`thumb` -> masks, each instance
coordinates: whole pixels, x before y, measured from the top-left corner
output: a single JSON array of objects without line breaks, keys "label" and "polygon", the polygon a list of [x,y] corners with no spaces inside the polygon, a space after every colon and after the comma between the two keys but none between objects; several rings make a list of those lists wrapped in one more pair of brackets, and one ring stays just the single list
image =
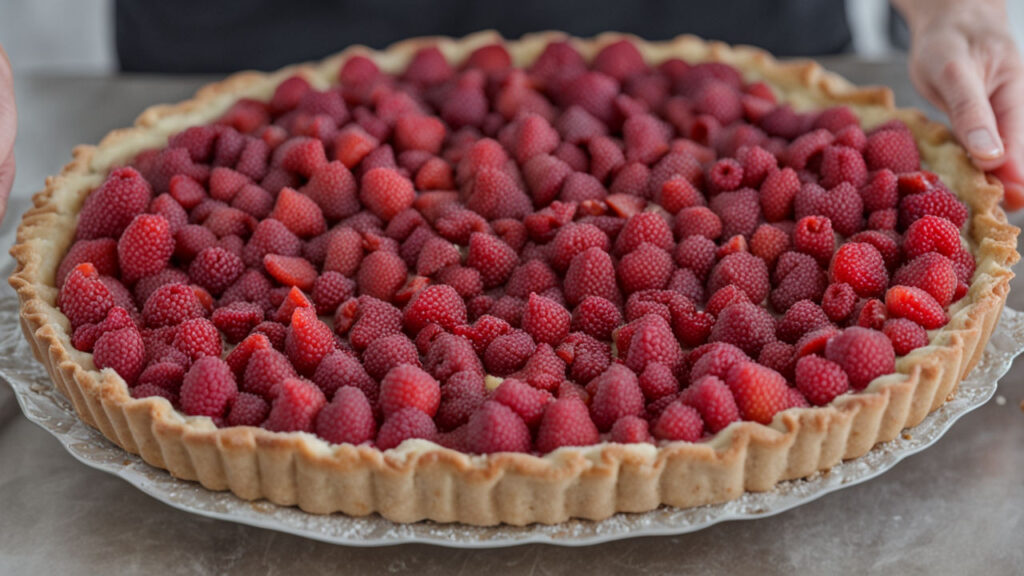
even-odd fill
[{"label": "thumb", "polygon": [[1003,163],[1005,150],[997,128],[997,123],[985,89],[985,83],[977,66],[964,57],[947,61],[942,67],[941,78],[932,83],[935,92],[941,101],[951,121],[954,133],[970,154],[977,165],[984,170],[991,170]]}]

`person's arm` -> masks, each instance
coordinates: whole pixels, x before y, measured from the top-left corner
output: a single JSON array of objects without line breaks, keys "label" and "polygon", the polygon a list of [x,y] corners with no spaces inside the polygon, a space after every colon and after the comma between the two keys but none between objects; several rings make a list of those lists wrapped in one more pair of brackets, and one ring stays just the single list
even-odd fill
[{"label": "person's arm", "polygon": [[9,61],[1,45],[0,48],[0,220],[2,220],[6,210],[7,202],[15,174],[14,145],[16,133],[16,112],[13,89],[13,79]]},{"label": "person's arm", "polygon": [[994,172],[1003,182],[1006,189],[1005,204],[1009,210],[1024,208],[1024,62],[1012,38],[1004,0],[891,0],[906,20],[911,32],[910,75],[918,90],[934,104],[948,114],[955,134],[971,155],[974,162],[981,169]]}]

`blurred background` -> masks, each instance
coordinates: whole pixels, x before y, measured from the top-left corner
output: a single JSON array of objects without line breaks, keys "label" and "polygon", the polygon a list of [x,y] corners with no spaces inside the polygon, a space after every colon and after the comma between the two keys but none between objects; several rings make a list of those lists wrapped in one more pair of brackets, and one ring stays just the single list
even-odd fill
[{"label": "blurred background", "polygon": [[[9,53],[15,73],[29,72],[93,74],[115,72],[118,67],[114,43],[113,0],[0,0],[0,42]],[[855,48],[858,55],[868,58],[884,57],[892,48],[888,31],[889,12],[887,0],[853,0],[847,2],[848,17],[852,28]],[[1024,46],[1024,0],[1008,0],[1011,22],[1015,31],[1018,44]]]}]

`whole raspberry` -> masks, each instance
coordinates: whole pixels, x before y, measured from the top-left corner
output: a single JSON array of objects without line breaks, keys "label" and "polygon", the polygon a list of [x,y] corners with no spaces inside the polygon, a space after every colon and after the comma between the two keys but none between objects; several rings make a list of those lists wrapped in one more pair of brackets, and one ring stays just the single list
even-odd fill
[{"label": "whole raspberry", "polygon": [[759,196],[758,192],[751,189],[741,189],[733,192],[723,192],[713,197],[709,204],[710,209],[721,219],[723,227],[722,235],[728,237],[739,235],[746,237],[752,235],[762,217],[761,212]]},{"label": "whole raspberry", "polygon": [[191,281],[204,288],[214,295],[219,295],[228,287],[235,282],[244,271],[245,265],[240,257],[219,247],[209,247],[200,252],[192,262],[189,268],[189,276]]},{"label": "whole raspberry", "polygon": [[587,296],[598,296],[613,302],[621,301],[615,280],[616,276],[615,267],[608,253],[602,249],[594,247],[586,250],[573,258],[565,275],[564,282],[564,292],[568,304],[575,306]]},{"label": "whole raspberry", "polygon": [[862,242],[870,244],[876,248],[882,256],[886,266],[890,272],[896,268],[901,260],[901,251],[896,239],[898,238],[894,233],[871,230],[866,230],[853,235],[848,238],[848,242]]},{"label": "whole raspberry", "polygon": [[558,277],[552,269],[541,260],[530,260],[515,269],[505,286],[505,294],[521,298],[528,298],[531,293],[542,293],[552,288],[558,287],[559,283]]},{"label": "whole raspberry", "polygon": [[529,452],[531,444],[530,432],[523,420],[509,407],[494,401],[487,401],[482,404],[472,415],[469,419],[466,432],[469,451],[478,454],[488,454],[500,452]]},{"label": "whole raspberry", "polygon": [[331,221],[335,221],[352,215],[359,211],[360,207],[356,182],[352,174],[342,162],[333,161],[323,165],[313,172],[308,182],[300,191],[307,196],[319,206],[325,218]]},{"label": "whole raspberry", "polygon": [[566,379],[566,362],[558,356],[549,344],[540,344],[533,355],[527,361],[521,372],[521,376],[529,384],[535,388],[554,392]]},{"label": "whole raspberry", "polygon": [[638,416],[644,413],[644,396],[636,375],[633,371],[620,364],[614,364],[590,383],[596,391],[590,406],[591,417],[600,431],[609,431],[613,424],[621,418],[628,415]]},{"label": "whole raspberry", "polygon": [[443,430],[452,430],[466,423],[472,414],[486,400],[483,377],[479,373],[469,372],[461,372],[452,375],[441,389],[441,402],[436,417],[437,424]]},{"label": "whole raspberry", "polygon": [[769,224],[761,224],[755,231],[750,240],[750,253],[762,259],[769,267],[773,266],[780,255],[792,248],[792,244],[789,233],[781,227]]},{"label": "whole raspberry", "polygon": [[796,172],[789,167],[769,173],[761,184],[759,194],[759,200],[764,218],[770,222],[777,222],[791,217],[793,213],[795,196],[801,188],[801,184]]},{"label": "whole raspberry", "polygon": [[502,376],[512,373],[522,367],[535,350],[536,346],[530,335],[521,330],[516,330],[506,334],[495,337],[487,347],[483,357],[485,366],[488,372],[495,375]]},{"label": "whole raspberry", "polygon": [[179,364],[172,362],[162,361],[148,364],[139,376],[136,382],[136,386],[149,385],[160,387],[170,392],[174,393],[176,401],[185,373],[185,368]]},{"label": "whole raspberry", "polygon": [[123,280],[131,284],[146,276],[157,273],[167,265],[174,251],[174,240],[168,221],[161,216],[142,214],[131,221],[118,240],[118,251],[119,263]]},{"label": "whole raspberry", "polygon": [[392,414],[385,419],[377,434],[376,445],[380,450],[388,450],[396,447],[406,440],[411,439],[421,439],[432,441],[437,438],[437,428],[430,416],[414,408],[406,408]]},{"label": "whole raspberry", "polygon": [[859,301],[854,311],[855,321],[850,324],[877,330],[881,330],[888,316],[885,304],[880,300],[876,298],[872,298]]},{"label": "whole raspberry", "polygon": [[264,321],[255,327],[252,332],[262,334],[270,341],[275,350],[283,351],[287,332],[287,327],[283,324],[273,321]]},{"label": "whole raspberry", "polygon": [[864,158],[870,170],[888,169],[897,174],[920,169],[920,158],[913,135],[907,129],[887,129],[878,131],[869,136],[864,151]]},{"label": "whole raspberry", "polygon": [[134,219],[145,211],[150,202],[152,191],[148,183],[135,169],[126,167],[112,170],[103,184],[87,196],[79,213],[75,239],[84,240],[102,238],[110,238],[117,239]]},{"label": "whole raspberry", "polygon": [[563,340],[569,333],[571,318],[570,312],[558,303],[548,298],[531,293],[527,302],[522,319],[522,327],[537,343],[557,344]]},{"label": "whole raspberry", "polygon": [[736,346],[751,356],[756,356],[763,346],[775,338],[775,320],[763,307],[750,303],[740,302],[727,307],[719,314],[709,337],[709,342],[725,342]]},{"label": "whole raspberry", "polygon": [[757,359],[759,363],[780,373],[790,381],[794,378],[796,360],[796,346],[780,341],[774,341],[765,345]]},{"label": "whole raspberry", "polygon": [[229,305],[217,308],[213,313],[211,319],[216,328],[223,332],[229,343],[238,343],[248,335],[254,327],[264,320],[264,309],[258,305],[246,302],[234,302]]},{"label": "whole raspberry", "polygon": [[143,307],[142,316],[146,326],[152,328],[157,328],[163,326],[173,326],[190,319],[203,317],[207,314],[192,288],[184,284],[167,284],[156,289],[146,301]]},{"label": "whole raspberry", "polygon": [[848,376],[850,385],[854,390],[862,390],[876,377],[894,372],[895,366],[895,355],[891,341],[882,332],[855,326],[847,328],[829,340],[825,349],[825,357],[841,366]]},{"label": "whole raspberry", "polygon": [[466,202],[466,207],[470,210],[489,220],[504,218],[515,218],[520,219],[530,212],[532,207],[530,199],[517,183],[512,176],[503,170],[495,168],[482,168],[476,172],[469,186],[471,191]]},{"label": "whole raspberry", "polygon": [[776,334],[779,339],[790,344],[794,343],[806,333],[816,330],[829,324],[830,322],[828,317],[821,307],[809,300],[800,300],[787,309],[783,317],[777,322]]},{"label": "whole raspberry", "polygon": [[261,349],[253,352],[246,365],[242,380],[242,390],[269,398],[274,386],[285,379],[297,376],[294,368],[285,356],[276,350],[272,349]]},{"label": "whole raspberry", "polygon": [[658,440],[695,442],[699,440],[703,434],[704,424],[698,411],[694,408],[679,401],[675,401],[665,406],[652,429],[652,433]]},{"label": "whole raspberry", "polygon": [[652,441],[652,437],[649,429],[649,422],[643,418],[636,416],[626,416],[616,421],[611,430],[611,437],[610,441],[621,444],[640,443],[647,443]]},{"label": "whole raspberry", "polygon": [[262,266],[264,255],[273,254],[285,256],[300,256],[302,252],[302,240],[293,233],[281,222],[272,218],[267,218],[258,224],[243,250],[242,257],[247,266]]},{"label": "whole raspberry", "polygon": [[737,252],[726,256],[717,263],[712,270],[708,282],[708,290],[713,293],[727,285],[733,285],[742,290],[752,303],[760,303],[767,297],[770,289],[768,270],[766,263],[758,257],[746,252]]},{"label": "whole raspberry", "polygon": [[362,356],[364,368],[370,376],[376,380],[380,380],[393,368],[401,364],[410,364],[416,366],[420,366],[418,351],[414,343],[404,334],[399,333],[372,341],[364,351]]},{"label": "whole raspberry", "polygon": [[240,381],[243,376],[250,360],[253,354],[260,350],[271,350],[273,347],[269,340],[265,335],[257,333],[251,333],[240,342],[224,359]]},{"label": "whole raspberry", "polygon": [[707,177],[712,193],[725,192],[737,190],[743,182],[744,175],[742,165],[737,161],[731,158],[725,158],[717,161],[709,168]]},{"label": "whole raspberry", "polygon": [[420,275],[431,276],[436,274],[444,268],[450,265],[459,265],[461,257],[458,246],[440,237],[430,237],[423,245],[419,252],[416,262],[416,273]]},{"label": "whole raspberry", "polygon": [[829,403],[836,397],[847,392],[850,386],[847,375],[839,364],[815,355],[810,355],[800,358],[796,365],[796,386],[812,405],[821,406]]},{"label": "whole raspberry", "polygon": [[326,399],[320,389],[307,380],[296,378],[287,378],[275,386],[272,392],[273,398],[269,415],[262,426],[268,430],[278,432],[291,432],[296,431],[313,432],[316,419],[319,413],[327,403]]},{"label": "whole raspberry", "polygon": [[585,446],[597,443],[599,439],[599,431],[591,419],[586,405],[577,398],[559,398],[546,406],[536,437],[536,449],[542,453],[548,453],[560,447],[567,446]]},{"label": "whole raspberry", "polygon": [[77,265],[90,262],[100,275],[117,277],[118,271],[117,241],[109,238],[100,238],[93,240],[79,240],[72,245],[61,261],[56,274],[56,286],[63,286],[67,277]]},{"label": "whole raspberry", "polygon": [[109,311],[115,304],[114,298],[110,290],[102,281],[95,267],[90,263],[77,264],[68,275],[59,294],[58,305],[61,310],[68,318],[73,329],[85,324],[97,323],[105,319]]},{"label": "whole raspberry", "polygon": [[306,307],[295,308],[292,316],[285,342],[285,353],[300,374],[306,376],[312,376],[321,360],[334,349],[334,337],[330,327],[318,319],[314,309]]},{"label": "whole raspberry", "polygon": [[340,305],[352,297],[355,291],[355,282],[341,274],[333,271],[327,271],[318,277],[313,285],[312,298],[315,304],[318,314],[333,315]]},{"label": "whole raspberry", "polygon": [[289,187],[283,187],[278,194],[276,202],[269,217],[279,221],[284,224],[286,228],[300,238],[309,238],[323,233],[326,228],[326,221],[320,207],[309,197]]},{"label": "whole raspberry", "polygon": [[627,118],[623,124],[622,132],[625,145],[626,161],[648,164],[655,162],[669,151],[668,137],[671,133],[671,128],[658,118],[650,114],[638,113]]},{"label": "whole raspberry", "polygon": [[793,235],[793,246],[796,251],[812,256],[822,265],[826,264],[831,260],[835,247],[835,240],[830,219],[826,217],[813,215],[801,218],[797,223]]},{"label": "whole raspberry", "polygon": [[883,327],[883,333],[889,338],[893,345],[894,351],[897,356],[903,356],[918,348],[926,346],[929,344],[928,336],[926,330],[918,324],[906,318],[893,318],[886,321]]},{"label": "whole raspberry", "polygon": [[485,288],[497,286],[506,281],[514,270],[518,262],[518,257],[513,249],[497,237],[475,232],[470,237],[466,265],[479,271],[481,275]]},{"label": "whole raspberry", "polygon": [[879,296],[884,292],[889,280],[884,260],[876,248],[870,244],[853,242],[842,245],[833,257],[829,272],[832,282],[849,284],[860,297],[870,297]]},{"label": "whole raspberry", "polygon": [[618,272],[619,280],[624,292],[628,294],[641,290],[664,288],[671,277],[674,268],[671,255],[664,250],[650,243],[644,243],[623,257],[619,264]]},{"label": "whole raspberry", "polygon": [[664,364],[658,363],[649,363],[639,377],[639,385],[644,396],[648,401],[652,401],[662,397],[674,394],[678,391],[679,385],[670,367]]},{"label": "whole raspberry", "polygon": [[642,372],[650,363],[663,363],[674,369],[682,362],[682,351],[667,321],[662,317],[655,315],[648,315],[631,324],[636,327],[627,345],[619,350],[626,350],[626,365],[635,372]]},{"label": "whole raspberry", "polygon": [[397,171],[389,168],[375,168],[365,173],[362,178],[360,188],[360,199],[365,207],[383,220],[387,221],[402,211],[410,207],[415,199],[415,194],[412,183]]},{"label": "whole raspberry", "polygon": [[520,327],[521,323],[522,315],[525,309],[525,300],[506,295],[494,301],[490,307],[486,309],[486,312],[505,321],[515,327]]},{"label": "whole raspberry", "polygon": [[392,252],[379,250],[371,253],[361,260],[356,278],[359,294],[371,296],[386,301],[391,301],[407,279],[407,266],[400,256]]},{"label": "whole raspberry", "polygon": [[931,190],[926,192],[906,196],[900,201],[899,210],[899,224],[901,228],[907,228],[918,219],[928,215],[948,219],[957,228],[962,227],[968,218],[968,208],[953,194],[945,190]]},{"label": "whole raspberry", "polygon": [[208,356],[195,361],[184,376],[179,396],[181,409],[188,415],[216,418],[224,417],[226,411],[238,395],[238,388],[233,374],[227,364],[218,357]]},{"label": "whole raspberry", "polygon": [[439,383],[426,372],[416,366],[408,364],[402,364],[390,369],[382,380],[380,387],[380,404],[382,412],[387,416],[404,408],[415,408],[432,417],[437,411],[441,399]]},{"label": "whole raspberry", "polygon": [[405,308],[403,315],[404,326],[410,334],[416,334],[429,323],[433,322],[438,324],[448,331],[458,325],[465,324],[467,320],[465,304],[462,299],[452,287],[445,285],[432,285],[417,293]]},{"label": "whole raspberry", "polygon": [[324,272],[334,271],[349,277],[353,276],[359,268],[363,255],[362,236],[351,227],[334,228],[327,243],[327,248],[323,265]]},{"label": "whole raspberry", "polygon": [[898,214],[896,209],[885,209],[875,211],[870,213],[867,220],[866,225],[866,230],[893,231],[897,228]]},{"label": "whole raspberry", "polygon": [[901,285],[919,288],[927,292],[943,307],[948,306],[953,299],[959,282],[954,264],[950,259],[935,252],[928,252],[918,256],[897,270],[892,279],[892,285]]},{"label": "whole raspberry", "polygon": [[865,183],[860,187],[859,192],[862,198],[862,202],[865,210],[871,212],[896,208],[899,202],[898,181],[896,176],[891,170],[883,169],[872,172]]},{"label": "whole raspberry", "polygon": [[347,386],[357,388],[371,401],[376,402],[378,395],[378,385],[367,373],[358,359],[342,351],[335,351],[325,357],[321,362],[313,376],[313,381],[324,393],[327,398],[332,399],[338,390]]},{"label": "whole raspberry", "polygon": [[705,376],[694,382],[684,393],[681,399],[683,403],[697,410],[707,429],[712,433],[716,433],[726,427],[731,423],[740,419],[738,407],[732,393],[726,385],[720,378],[713,376]]},{"label": "whole raspberry", "polygon": [[609,340],[614,329],[623,323],[622,314],[615,304],[604,298],[597,296],[588,296],[582,300],[573,312],[571,326],[573,330],[581,331],[599,340]]},{"label": "whole raspberry", "polygon": [[590,248],[598,248],[604,251],[608,251],[610,243],[607,235],[593,224],[570,223],[559,229],[551,243],[550,254],[550,262],[553,268],[558,271],[565,271],[574,257]]},{"label": "whole raspberry", "polygon": [[193,361],[206,356],[215,356],[219,358],[223,350],[220,335],[216,327],[211,321],[204,318],[195,318],[186,321],[179,325],[176,331],[173,344],[177,349],[185,354]]},{"label": "whole raspberry", "polygon": [[688,359],[691,366],[690,373],[690,378],[694,383],[703,376],[710,375],[723,379],[733,364],[751,360],[748,356],[736,346],[722,342],[714,342],[702,346],[692,351]]},{"label": "whole raspberry", "polygon": [[961,247],[959,231],[956,226],[947,219],[935,216],[927,215],[915,221],[909,226],[904,236],[903,249],[905,255],[908,260],[928,252],[935,252],[952,259],[960,251]]},{"label": "whole raspberry", "polygon": [[98,369],[110,368],[123,378],[129,386],[133,385],[143,370],[145,363],[145,347],[141,336],[137,328],[132,326],[106,332],[97,339],[93,348],[93,361]]},{"label": "whole raspberry", "polygon": [[[465,337],[441,332],[428,345],[424,362],[425,369],[441,382],[446,382],[451,375],[460,372],[474,372],[482,375],[484,372],[482,364],[473,347],[472,343]],[[429,328],[421,332],[421,337]]]},{"label": "whole raspberry", "polygon": [[868,174],[864,159],[858,151],[848,147],[835,145],[826,147],[822,154],[820,184],[826,188],[833,188],[842,182],[846,182],[856,187],[862,186],[867,179]]},{"label": "whole raspberry", "polygon": [[725,382],[733,394],[741,417],[745,420],[750,420],[765,424],[769,424],[776,413],[788,407],[788,386],[784,377],[770,369],[752,362],[741,362],[733,365],[726,375]]},{"label": "whole raspberry", "polygon": [[339,388],[331,403],[321,409],[316,418],[315,427],[316,434],[329,442],[337,444],[347,443],[357,445],[373,440],[376,435],[376,423],[370,403],[360,389],[349,386]]},{"label": "whole raspberry", "polygon": [[[350,324],[350,328],[348,332],[349,341],[355,350],[361,351],[376,339],[401,332],[402,320],[402,312],[390,303],[384,302],[371,296],[361,296],[356,304],[352,317],[347,320]],[[349,314],[347,305],[342,305],[338,310],[335,320],[335,330],[339,332],[345,317]]]},{"label": "whole raspberry", "polygon": [[540,422],[546,407],[554,398],[548,391],[534,388],[521,380],[514,378],[506,378],[498,385],[491,397],[492,400],[506,406],[516,413],[531,430],[536,428]]},{"label": "whole raspberry", "polygon": [[889,317],[898,318],[906,318],[920,325],[927,330],[939,328],[948,322],[948,317],[943,308],[927,291],[914,287],[897,285],[889,288],[885,295],[885,307]]},{"label": "whole raspberry", "polygon": [[723,225],[721,219],[708,208],[701,206],[683,208],[676,215],[673,222],[673,228],[676,236],[684,239],[691,236],[702,236],[712,240],[718,239],[722,235]]},{"label": "whole raspberry", "polygon": [[860,231],[864,227],[863,206],[861,198],[855,187],[847,182],[841,182],[823,195],[818,202],[816,211],[829,218],[835,230],[841,235],[849,237]]},{"label": "whole raspberry", "polygon": [[261,397],[248,393],[240,392],[231,404],[226,421],[229,426],[260,426],[266,419],[270,411],[270,407],[266,400]]},{"label": "whole raspberry", "polygon": [[841,283],[830,284],[823,295],[821,307],[831,321],[837,323],[842,323],[849,318],[853,312],[857,299],[856,293],[849,284]]}]

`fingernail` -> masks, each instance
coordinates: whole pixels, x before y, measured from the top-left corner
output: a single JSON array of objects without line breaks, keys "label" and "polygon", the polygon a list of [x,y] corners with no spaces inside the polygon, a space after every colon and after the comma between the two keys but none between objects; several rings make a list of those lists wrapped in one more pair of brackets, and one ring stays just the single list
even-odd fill
[{"label": "fingernail", "polygon": [[991,132],[986,129],[980,128],[969,131],[966,136],[968,150],[974,157],[985,159],[994,159],[1002,156],[1003,152],[1001,142],[993,136]]}]

